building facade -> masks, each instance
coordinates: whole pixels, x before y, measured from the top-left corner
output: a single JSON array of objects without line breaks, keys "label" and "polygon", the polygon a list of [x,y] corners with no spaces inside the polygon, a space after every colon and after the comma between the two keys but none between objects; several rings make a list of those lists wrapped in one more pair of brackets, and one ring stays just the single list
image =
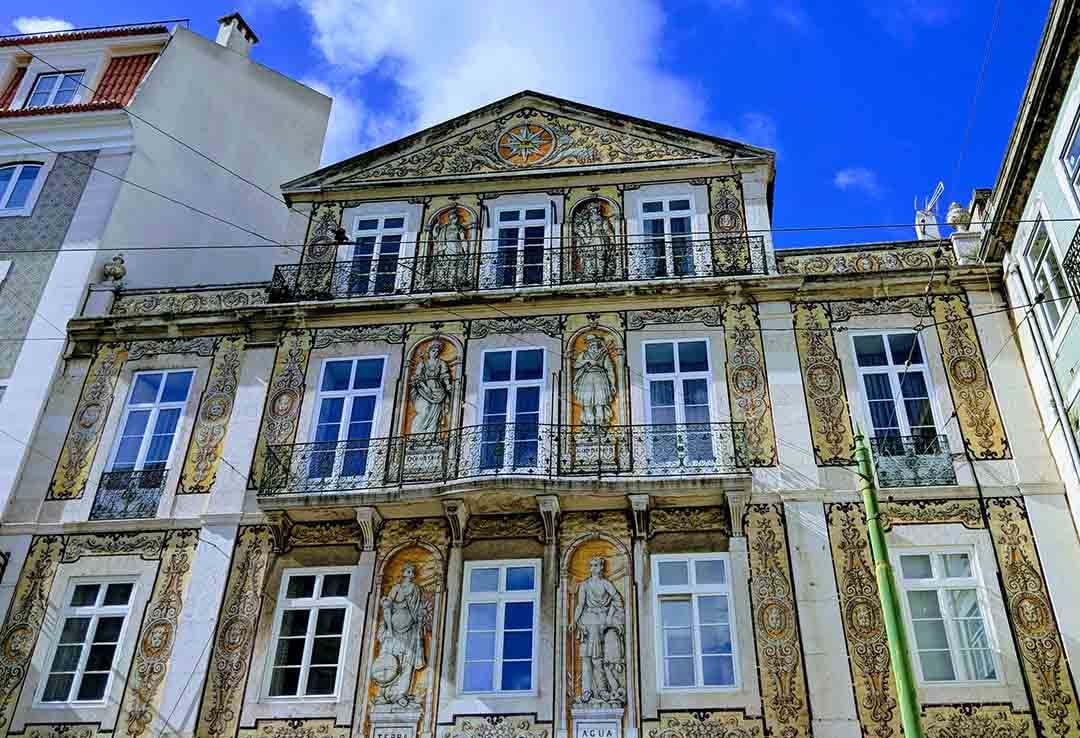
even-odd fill
[{"label": "building facade", "polygon": [[[83,312],[84,303],[105,303],[118,285],[139,288],[138,276],[167,274],[171,285],[241,280],[253,263],[271,267],[283,255],[265,248],[231,252],[235,261],[196,259],[191,250],[138,251],[146,245],[188,246],[288,242],[291,212],[274,195],[282,180],[317,165],[329,113],[329,99],[254,62],[248,54],[256,36],[238,14],[222,18],[217,43],[176,24],[152,24],[0,38],[0,321],[5,339],[0,345],[0,409],[6,422],[0,439],[0,510],[4,510],[29,457],[27,447],[40,423],[50,389],[63,361],[65,322]],[[87,289],[107,263],[116,280],[88,296]],[[294,241],[302,237],[304,218],[298,218]],[[242,171],[251,184],[240,181],[230,170]],[[124,278],[123,259],[132,276]],[[272,146],[276,157],[263,155]]]},{"label": "building facade", "polygon": [[770,235],[775,157],[767,151],[526,91],[285,185],[287,200],[311,210],[302,256],[241,284],[120,291],[108,314],[87,315],[69,324],[70,350],[0,536],[6,564],[0,584],[0,732],[9,735],[399,738],[720,738],[901,736],[897,697],[853,459],[858,432],[870,436],[928,736],[1080,736],[1075,668],[1080,624],[1068,562],[1080,555],[1061,482],[1012,333],[1000,268],[958,263],[956,242],[936,240],[775,252]]}]

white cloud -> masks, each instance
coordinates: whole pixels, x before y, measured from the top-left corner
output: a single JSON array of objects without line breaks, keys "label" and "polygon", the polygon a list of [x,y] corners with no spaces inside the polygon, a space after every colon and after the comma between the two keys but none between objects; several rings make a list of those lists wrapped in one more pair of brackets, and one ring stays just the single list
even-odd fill
[{"label": "white cloud", "polygon": [[23,16],[15,18],[12,22],[12,25],[19,34],[30,34],[56,32],[72,30],[75,26],[70,22],[62,19],[51,17]]},{"label": "white cloud", "polygon": [[775,120],[770,116],[764,113],[751,111],[742,114],[738,121],[722,124],[717,131],[717,135],[750,145],[774,150],[778,149],[777,126]]},{"label": "white cloud", "polygon": [[328,96],[333,99],[322,155],[322,165],[330,164],[355,155],[362,151],[382,144],[406,134],[410,131],[406,122],[388,115],[376,115],[359,99],[353,96],[347,88],[316,79],[302,79],[302,83]]},{"label": "white cloud", "polygon": [[844,191],[861,191],[873,197],[878,197],[884,192],[876,171],[865,167],[851,167],[837,171],[834,176],[833,182],[836,187]]},{"label": "white cloud", "polygon": [[397,108],[386,112],[391,119],[402,120],[412,129],[434,124],[526,88],[691,128],[700,123],[704,113],[703,95],[686,79],[663,70],[660,59],[665,40],[665,19],[657,0],[553,0],[544,6],[511,4],[495,0],[476,0],[453,4],[420,0],[295,0],[312,16],[316,44],[339,77],[352,87],[362,79],[391,83]]}]

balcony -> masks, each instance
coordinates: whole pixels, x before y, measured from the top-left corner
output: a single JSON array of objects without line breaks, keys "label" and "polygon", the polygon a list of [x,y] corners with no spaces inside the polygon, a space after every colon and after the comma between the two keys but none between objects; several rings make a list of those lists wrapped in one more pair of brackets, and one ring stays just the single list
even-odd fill
[{"label": "balcony", "polygon": [[166,469],[146,469],[106,472],[102,474],[97,493],[89,516],[89,520],[109,520],[155,518],[168,473]]},{"label": "balcony", "polygon": [[408,257],[391,254],[357,256],[354,260],[276,266],[270,287],[269,302],[319,301],[376,296],[429,294],[627,282],[651,282],[767,273],[767,261],[763,236],[736,236],[723,238],[677,239],[667,242],[624,242],[612,249],[549,246],[542,243],[488,251],[470,255]]},{"label": "balcony", "polygon": [[[1062,264],[1062,270],[1067,278],[1071,295],[1075,296],[1080,295],[1080,227],[1078,227],[1075,232]],[[1059,310],[1064,310],[1068,303],[1063,301],[1060,306]]]},{"label": "balcony", "polygon": [[943,435],[898,436],[871,437],[871,442],[879,485],[883,488],[945,486],[956,485],[957,481],[947,437]]},{"label": "balcony", "polygon": [[499,425],[472,426],[444,433],[272,446],[269,451],[259,497],[350,492],[384,492],[410,485],[430,485],[489,477],[572,478],[628,478],[718,476],[746,473],[744,423],[615,426],[600,428],[511,423]]}]

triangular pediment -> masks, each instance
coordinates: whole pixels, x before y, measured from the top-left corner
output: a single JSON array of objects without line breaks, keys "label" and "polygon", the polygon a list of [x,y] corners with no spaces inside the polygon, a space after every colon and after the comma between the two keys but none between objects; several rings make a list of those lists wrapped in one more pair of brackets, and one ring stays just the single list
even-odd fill
[{"label": "triangular pediment", "polygon": [[513,174],[586,167],[595,168],[628,164],[771,156],[770,151],[532,92],[523,92],[285,184],[282,189],[341,188],[390,182],[462,178],[499,174]]}]

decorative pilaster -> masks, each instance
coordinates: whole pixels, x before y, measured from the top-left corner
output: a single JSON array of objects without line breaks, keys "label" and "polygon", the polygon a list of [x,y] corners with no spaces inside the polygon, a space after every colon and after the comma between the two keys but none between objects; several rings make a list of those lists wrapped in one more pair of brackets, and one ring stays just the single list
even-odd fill
[{"label": "decorative pilaster", "polygon": [[47,500],[77,499],[82,497],[90,471],[112,403],[116,385],[121,369],[128,356],[128,343],[109,343],[98,346],[86,376],[76,410],[46,497]]},{"label": "decorative pilaster", "polygon": [[[777,464],[777,448],[765,362],[765,354],[760,329],[760,323],[756,305],[749,303],[725,304],[722,309],[727,358],[727,382],[732,421],[745,424],[745,441],[742,448],[736,447],[743,463],[752,467],[769,467]],[[743,439],[735,438],[737,444]]]},{"label": "decorative pilaster", "polygon": [[305,387],[305,379],[312,348],[313,331],[297,329],[283,333],[278,347],[249,478],[252,488],[258,488],[262,480],[271,446],[294,444]]},{"label": "decorative pilaster", "polygon": [[238,389],[246,339],[243,335],[218,338],[207,385],[200,400],[177,494],[193,494],[210,492],[221,462],[225,436]]},{"label": "decorative pilaster", "polygon": [[841,367],[832,333],[830,313],[827,305],[822,303],[793,303],[794,327],[815,454],[819,466],[842,466],[854,464],[854,435]]}]

